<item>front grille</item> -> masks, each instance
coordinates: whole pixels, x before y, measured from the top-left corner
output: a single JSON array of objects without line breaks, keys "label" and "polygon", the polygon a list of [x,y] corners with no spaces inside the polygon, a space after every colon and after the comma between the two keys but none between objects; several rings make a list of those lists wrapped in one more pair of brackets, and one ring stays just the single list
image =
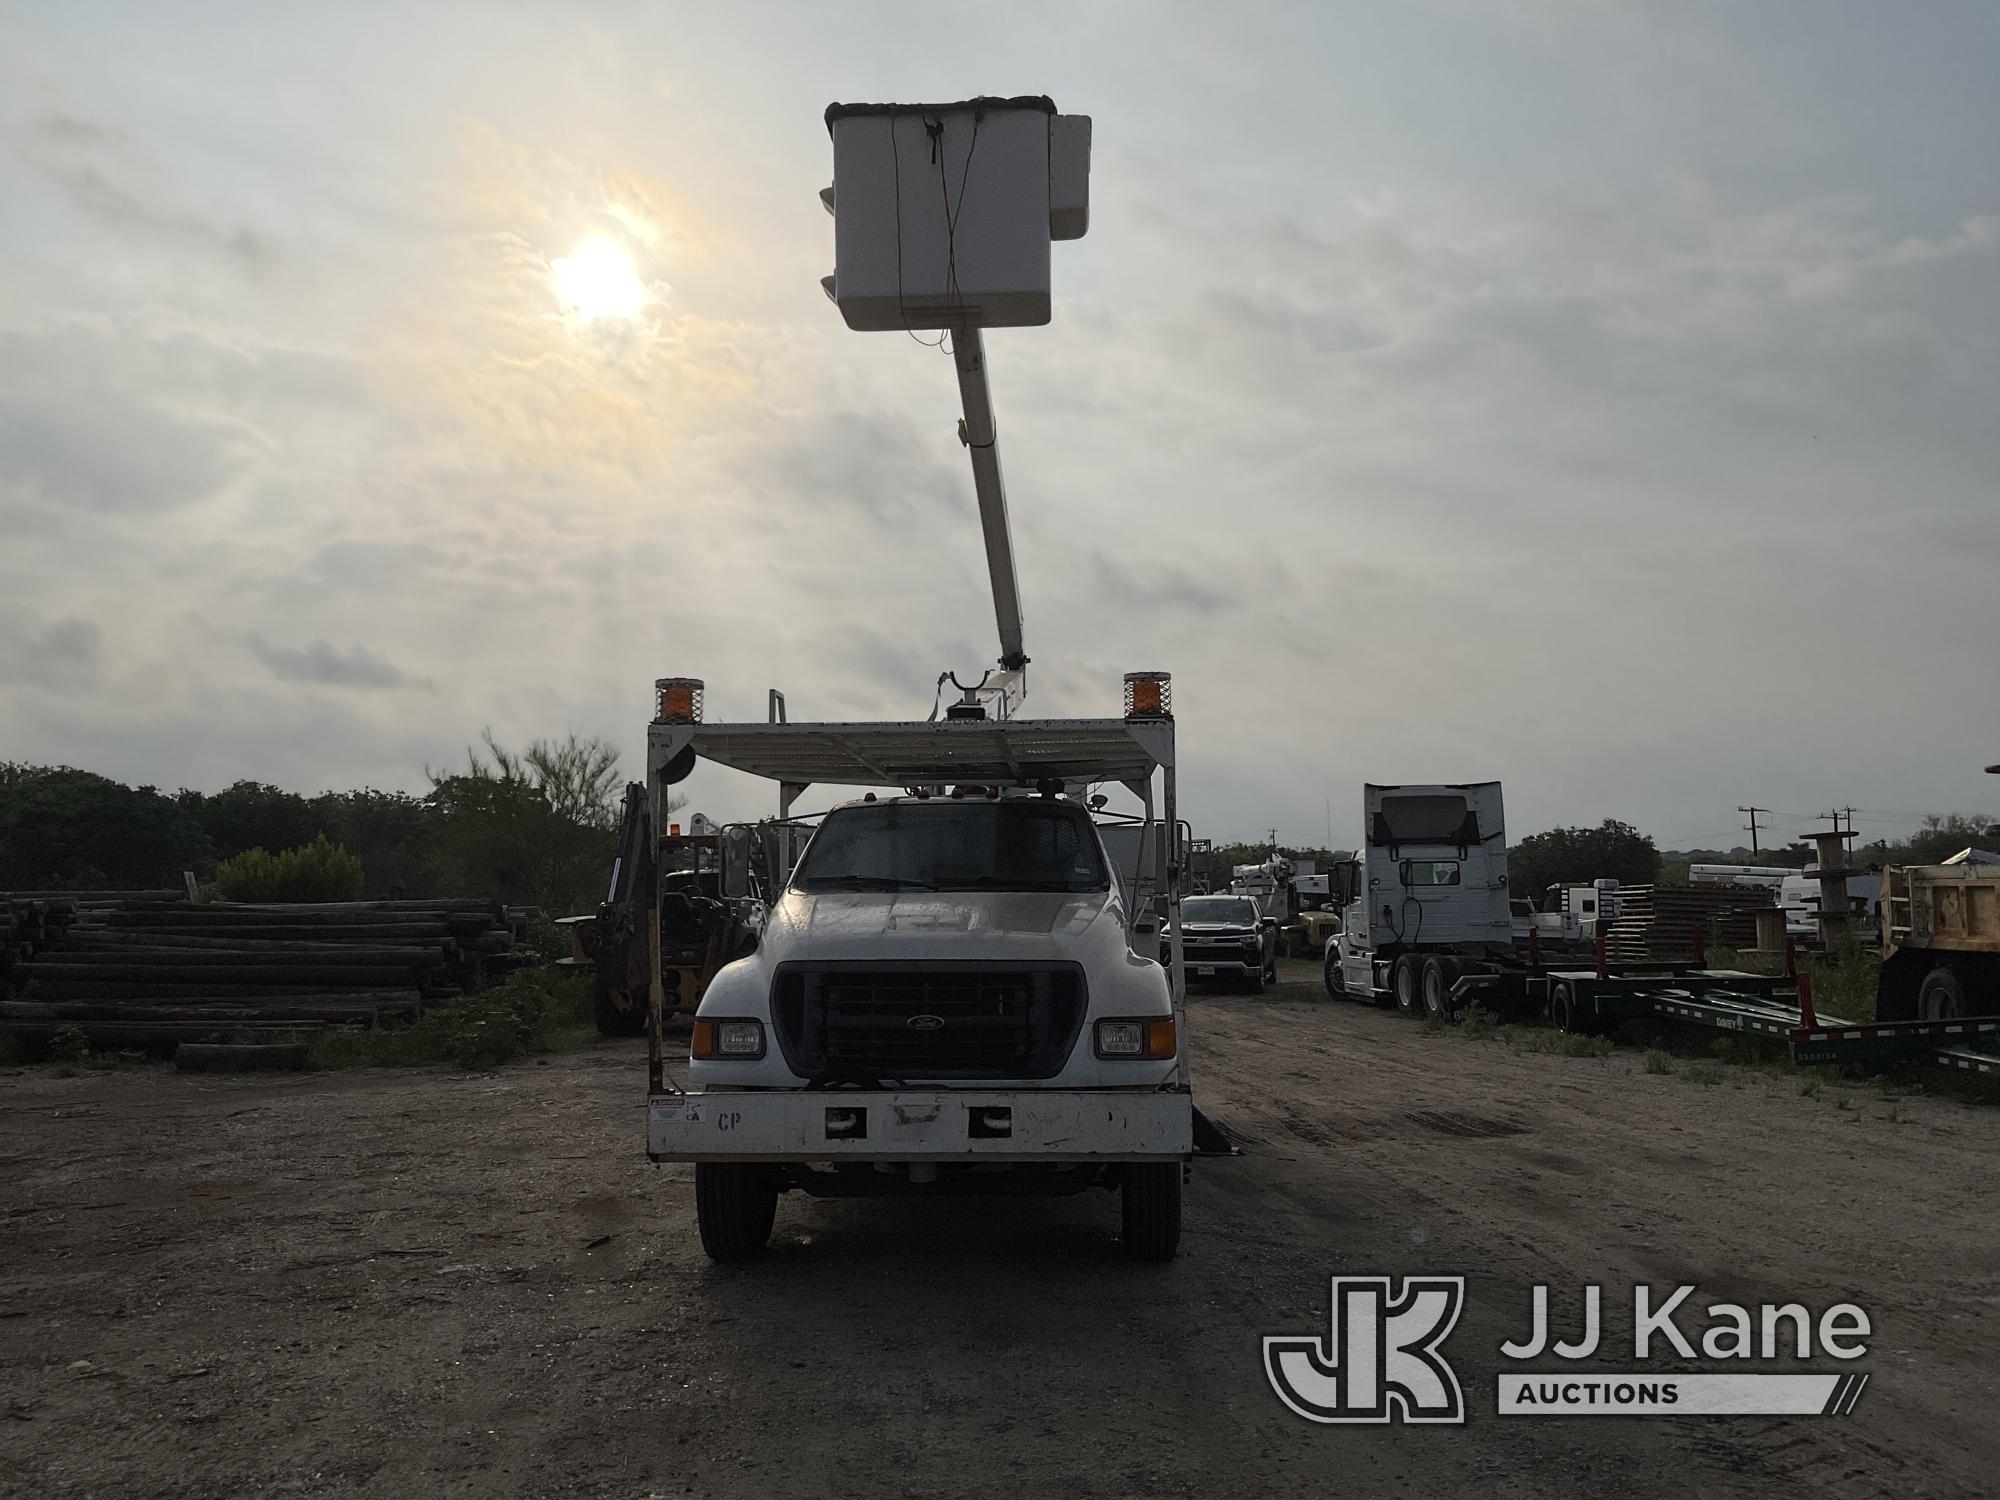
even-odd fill
[{"label": "front grille", "polygon": [[[1222,937],[1202,936],[1183,933],[1183,952],[1191,958],[1197,954],[1235,961],[1261,953],[1261,940],[1254,940],[1244,934]],[[1162,943],[1163,952],[1169,945]]]},{"label": "front grille", "polygon": [[1048,1078],[1060,1071],[1072,1049],[1084,1015],[1086,995],[1081,972],[1075,968],[920,966],[894,968],[785,965],[777,975],[773,1010],[780,1045],[792,1070],[809,1079],[826,1082],[871,1082],[907,1079]]}]

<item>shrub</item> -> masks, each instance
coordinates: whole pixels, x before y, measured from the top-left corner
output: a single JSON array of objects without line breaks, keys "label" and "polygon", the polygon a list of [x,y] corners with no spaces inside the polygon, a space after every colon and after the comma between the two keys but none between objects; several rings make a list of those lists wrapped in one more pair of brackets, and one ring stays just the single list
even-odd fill
[{"label": "shrub", "polygon": [[1645,1073],[1656,1075],[1669,1075],[1673,1070],[1671,1058],[1668,1052],[1660,1048],[1650,1048],[1645,1055]]},{"label": "shrub", "polygon": [[365,885],[361,861],[321,835],[307,845],[275,855],[260,848],[251,849],[218,865],[216,883],[224,899],[247,902],[331,902],[359,900]]},{"label": "shrub", "polygon": [[63,1026],[53,1033],[47,1045],[47,1058],[55,1066],[58,1076],[74,1076],[77,1070],[88,1063],[91,1055],[87,1033],[81,1026]]},{"label": "shrub", "polygon": [[449,1065],[469,1070],[482,1070],[574,1040],[573,1032],[594,1034],[589,981],[570,971],[547,965],[515,972],[499,983],[466,994],[446,1007],[429,1010],[412,1025],[332,1029],[315,1043],[310,1061],[318,1068]]}]

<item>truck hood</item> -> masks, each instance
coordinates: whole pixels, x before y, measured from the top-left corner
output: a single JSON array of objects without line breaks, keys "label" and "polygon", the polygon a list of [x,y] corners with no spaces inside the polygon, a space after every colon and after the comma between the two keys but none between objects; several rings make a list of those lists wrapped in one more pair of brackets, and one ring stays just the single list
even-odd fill
[{"label": "truck hood", "polygon": [[1108,930],[1120,946],[1124,943],[1122,913],[1111,893],[891,892],[848,892],[812,894],[790,890],[772,910],[759,948],[773,962],[864,960],[888,962],[928,959],[1072,959],[1085,939],[1099,940],[1095,929]]}]

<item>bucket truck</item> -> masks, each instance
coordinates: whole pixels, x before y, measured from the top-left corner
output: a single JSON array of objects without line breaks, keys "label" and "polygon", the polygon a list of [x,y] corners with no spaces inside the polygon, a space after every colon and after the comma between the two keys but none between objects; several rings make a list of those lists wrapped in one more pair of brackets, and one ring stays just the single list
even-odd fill
[{"label": "bucket truck", "polygon": [[[949,1193],[1066,1194],[1107,1187],[1121,1194],[1124,1249],[1139,1260],[1167,1260],[1179,1246],[1183,1173],[1198,1144],[1227,1149],[1192,1107],[1186,1041],[1174,717],[1166,673],[1126,673],[1120,714],[1095,719],[1025,719],[1028,661],[982,328],[1048,322],[1048,243],[1084,232],[1090,122],[1034,97],[934,105],[836,105],[827,110],[836,181],[821,197],[835,218],[836,270],[825,286],[851,328],[939,331],[955,362],[1000,646],[996,666],[960,688],[943,718],[911,723],[708,722],[703,681],[662,678],[648,735],[649,798],[656,827],[667,788],[708,762],[775,781],[781,827],[804,835],[802,853],[784,847],[754,947],[709,978],[693,1017],[685,1086],[667,1068],[664,1017],[673,1009],[651,923],[649,1153],[656,1162],[693,1162],[701,1242],[716,1260],[749,1258],[766,1247],[779,1197]],[[1140,846],[1166,865],[1146,872],[1155,900],[1137,904],[1107,857],[1087,788],[1116,782],[1142,805]],[[797,800],[812,786],[871,788],[810,819],[794,816]]]}]

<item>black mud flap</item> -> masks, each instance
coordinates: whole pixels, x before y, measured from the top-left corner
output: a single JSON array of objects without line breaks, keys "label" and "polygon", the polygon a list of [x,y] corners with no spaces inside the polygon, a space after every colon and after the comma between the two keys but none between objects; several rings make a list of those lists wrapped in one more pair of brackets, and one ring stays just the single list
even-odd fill
[{"label": "black mud flap", "polygon": [[1241,1153],[1222,1129],[1198,1108],[1192,1108],[1192,1135],[1196,1154],[1203,1156],[1233,1156]]}]

